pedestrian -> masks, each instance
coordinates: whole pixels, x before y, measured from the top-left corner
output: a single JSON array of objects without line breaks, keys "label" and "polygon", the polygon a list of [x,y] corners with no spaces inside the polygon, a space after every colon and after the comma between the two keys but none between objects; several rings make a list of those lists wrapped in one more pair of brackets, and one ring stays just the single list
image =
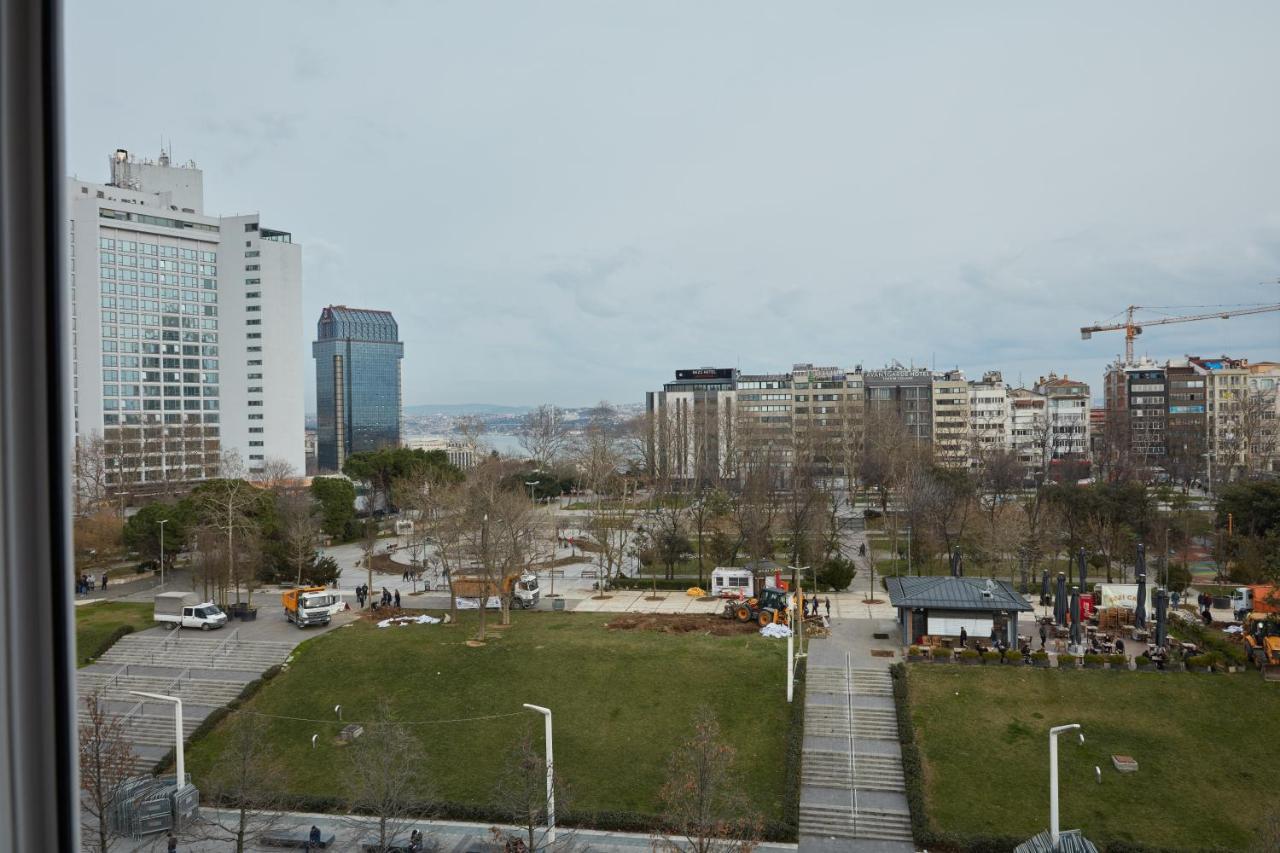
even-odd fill
[{"label": "pedestrian", "polygon": [[172,833],[169,833],[167,841],[167,853],[175,853],[178,849],[178,844],[176,836]]},{"label": "pedestrian", "polygon": [[1047,628],[1046,624],[1042,622],[1040,625],[1039,632],[1041,646],[1041,650],[1045,650],[1047,638]]},{"label": "pedestrian", "polygon": [[865,558],[866,554],[866,547],[865,543],[860,543],[859,548],[859,555]]},{"label": "pedestrian", "polygon": [[397,589],[394,594],[394,604],[397,609],[399,609],[401,605],[401,600],[400,591]]},{"label": "pedestrian", "polygon": [[831,613],[831,604],[829,596],[824,598],[825,615],[829,620]]},{"label": "pedestrian", "polygon": [[967,639],[968,637],[966,628],[962,626],[960,634],[960,639],[961,647],[967,647]]},{"label": "pedestrian", "polygon": [[108,581],[108,574],[104,571],[102,574],[101,587],[104,591],[107,587]]}]

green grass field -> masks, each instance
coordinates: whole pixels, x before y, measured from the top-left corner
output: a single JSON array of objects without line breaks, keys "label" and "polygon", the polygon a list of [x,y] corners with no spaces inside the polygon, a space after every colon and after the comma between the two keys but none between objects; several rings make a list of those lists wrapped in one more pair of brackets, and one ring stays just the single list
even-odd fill
[{"label": "green grass field", "polygon": [[124,625],[132,626],[137,631],[153,626],[153,605],[148,603],[101,602],[75,608],[76,620],[77,665],[81,667],[90,662],[89,657],[105,651],[101,646],[114,631]]},{"label": "green grass field", "polygon": [[[1135,841],[1171,849],[1248,850],[1259,834],[1266,810],[1280,806],[1275,786],[1280,757],[1280,685],[1264,683],[1256,673],[1229,675],[1114,673],[1107,671],[1056,672],[1027,669],[911,665],[908,675],[912,714],[924,764],[927,811],[933,830],[969,834],[997,832],[1027,837],[1048,827],[1048,729],[1053,725],[1081,722],[1087,741],[1081,747],[1072,736],[1059,740],[1062,827],[1081,828],[1092,841]],[[1140,763],[1137,774],[1120,774],[1112,768],[1111,754],[1130,754]],[[1102,767],[1102,784],[1096,782],[1094,766]]]},{"label": "green grass field", "polygon": [[[488,720],[415,726],[427,753],[425,773],[440,800],[490,805],[503,762],[519,735],[530,730],[541,750],[542,718],[520,708],[524,702],[550,707],[554,713],[556,767],[571,792],[571,808],[584,811],[625,810],[653,814],[667,757],[685,737],[695,709],[704,704],[715,709],[727,738],[737,747],[742,784],[765,818],[781,818],[788,713],[783,690],[785,644],[750,633],[725,637],[606,629],[607,616],[594,614],[514,613],[511,626],[480,649],[464,644],[474,633],[474,616],[465,616],[457,626],[414,626],[377,629],[363,620],[302,645],[289,669],[266,685],[241,711],[327,721],[319,723],[269,719],[269,731],[282,772],[281,785],[297,795],[343,796],[333,708],[341,703],[345,721],[367,721],[383,696],[402,721],[435,721],[517,712],[516,716]],[[187,751],[187,766],[198,784],[222,749],[227,733],[225,723]],[[318,749],[310,748],[312,733],[321,733]]]}]

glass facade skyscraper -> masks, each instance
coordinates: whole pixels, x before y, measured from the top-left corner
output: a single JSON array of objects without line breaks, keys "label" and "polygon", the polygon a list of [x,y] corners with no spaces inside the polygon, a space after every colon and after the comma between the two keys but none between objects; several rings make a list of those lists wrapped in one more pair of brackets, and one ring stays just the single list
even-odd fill
[{"label": "glass facade skyscraper", "polygon": [[346,458],[353,453],[398,446],[401,438],[401,365],[403,345],[398,338],[398,325],[390,312],[330,306],[323,310],[318,325],[317,339],[313,344],[317,383],[317,465],[321,472],[339,472]]}]

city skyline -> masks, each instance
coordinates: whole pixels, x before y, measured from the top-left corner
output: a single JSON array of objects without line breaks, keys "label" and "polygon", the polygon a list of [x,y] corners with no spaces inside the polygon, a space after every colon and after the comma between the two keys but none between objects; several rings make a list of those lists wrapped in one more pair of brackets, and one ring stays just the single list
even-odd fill
[{"label": "city skyline", "polygon": [[[194,158],[209,175],[208,210],[222,214],[245,206],[291,226],[304,251],[304,320],[331,303],[384,306],[401,318],[406,402],[590,403],[599,399],[638,400],[668,363],[732,365],[748,371],[800,357],[818,364],[873,365],[890,358],[1029,379],[1055,369],[1097,386],[1124,342],[1117,333],[1080,341],[1078,327],[1114,316],[1127,305],[1186,306],[1280,301],[1280,180],[1268,162],[1280,139],[1280,116],[1253,106],[1267,101],[1271,46],[1280,8],[1252,3],[1221,9],[1134,4],[1086,17],[1067,7],[1019,17],[984,5],[937,11],[927,28],[908,10],[837,8],[800,14],[766,6],[602,10],[570,3],[543,11],[512,9],[499,25],[477,8],[374,6],[352,18],[336,8],[252,7],[256,27],[245,29],[220,10],[166,7],[164,16],[132,15],[78,1],[68,13],[69,171],[97,181],[102,150],[118,145],[154,157],[165,138],[178,161]],[[1280,339],[1272,316],[1149,330],[1138,350],[1159,360],[1189,354],[1271,358]],[[129,39],[164,44],[192,30],[209,35],[190,47],[190,63],[217,67],[220,45],[240,43],[239,61],[213,77],[154,75],[147,52],[118,50]],[[140,100],[129,80],[147,79],[149,97]],[[1162,39],[1142,38],[1158,18]],[[171,104],[157,120],[148,104]]]}]

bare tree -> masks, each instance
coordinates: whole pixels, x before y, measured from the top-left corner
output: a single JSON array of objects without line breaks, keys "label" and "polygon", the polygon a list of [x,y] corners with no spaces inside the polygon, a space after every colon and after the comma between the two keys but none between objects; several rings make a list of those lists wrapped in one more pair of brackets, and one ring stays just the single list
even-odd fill
[{"label": "bare tree", "polygon": [[[526,731],[511,749],[495,792],[496,803],[523,835],[527,851],[534,853],[538,851],[565,850],[573,845],[573,836],[560,827],[555,842],[550,840],[547,824],[547,793],[548,769],[542,752],[537,749],[530,734]],[[569,792],[553,766],[551,770],[552,787],[557,810],[563,814],[568,810]],[[499,843],[503,841],[504,832],[495,826],[491,832]]]},{"label": "bare tree", "polygon": [[317,503],[307,488],[282,489],[277,497],[278,516],[287,564],[294,570],[296,584],[302,585],[304,572],[314,559],[320,534]]},{"label": "bare tree", "polygon": [[527,453],[537,469],[547,468],[553,465],[565,449],[567,441],[567,428],[562,410],[552,405],[544,404],[525,415],[518,430],[517,434],[520,445]]},{"label": "bare tree", "polygon": [[269,736],[263,718],[250,714],[240,714],[233,723],[221,747],[217,761],[202,785],[208,798],[213,802],[230,809],[230,813],[216,813],[208,819],[203,835],[232,844],[236,853],[243,853],[248,839],[271,829],[280,822],[280,811],[285,805],[280,786],[280,768],[271,755]]},{"label": "bare tree", "polygon": [[480,417],[473,415],[458,417],[453,423],[453,431],[462,437],[464,446],[472,452],[478,463],[480,459],[483,437],[487,430],[487,425]]},{"label": "bare tree", "polygon": [[362,560],[366,569],[367,580],[366,582],[371,598],[375,591],[373,579],[373,564],[379,542],[379,523],[371,516],[364,520],[360,542]]},{"label": "bare tree", "polygon": [[745,796],[734,766],[735,749],[722,739],[719,723],[710,709],[702,708],[694,715],[692,735],[669,757],[666,781],[659,794],[663,831],[654,840],[655,849],[675,853],[747,853],[757,845],[762,831],[762,822]]},{"label": "bare tree", "polygon": [[420,814],[430,797],[422,745],[406,726],[396,721],[386,700],[381,700],[371,721],[364,723],[364,733],[345,748],[343,775],[349,806],[353,813],[370,816],[377,820],[376,850],[385,853],[400,845],[415,816]]},{"label": "bare tree", "polygon": [[78,570],[83,570],[117,554],[121,549],[123,525],[120,516],[106,506],[74,519],[73,528],[75,563]]},{"label": "bare tree", "polygon": [[507,483],[505,466],[497,460],[487,460],[473,470],[464,485],[461,506],[461,537],[464,555],[479,574],[475,581],[480,601],[477,639],[485,640],[487,600],[492,596],[499,597],[502,625],[509,625],[511,598],[517,578],[530,569],[536,558],[536,522],[532,504],[523,490],[513,491]]},{"label": "bare tree", "polygon": [[226,545],[223,554],[227,566],[226,575],[235,592],[235,601],[239,605],[241,582],[248,580],[246,602],[251,601],[252,585],[252,573],[244,574],[244,562],[236,560],[238,553],[245,548],[248,539],[258,532],[252,516],[252,510],[262,494],[244,478],[244,470],[238,454],[232,452],[224,453],[219,478],[212,481],[199,492],[198,507],[206,525],[219,531],[225,538]]},{"label": "bare tree", "polygon": [[267,489],[274,491],[278,490],[296,480],[298,476],[297,471],[288,460],[280,457],[270,457],[264,460],[260,469],[255,470],[253,477],[254,482]]},{"label": "bare tree", "polygon": [[121,721],[107,710],[99,694],[95,692],[85,697],[85,713],[79,728],[79,754],[81,803],[80,810],[83,828],[91,837],[90,848],[97,853],[108,853],[116,839],[111,823],[110,814],[118,787],[130,776],[133,759],[131,747],[124,735]]},{"label": "bare tree", "polygon": [[92,512],[109,499],[110,488],[108,476],[110,469],[105,449],[105,443],[101,434],[95,431],[87,436],[78,437],[76,441],[74,463],[74,477],[75,485],[74,502],[75,514],[80,515]]}]

